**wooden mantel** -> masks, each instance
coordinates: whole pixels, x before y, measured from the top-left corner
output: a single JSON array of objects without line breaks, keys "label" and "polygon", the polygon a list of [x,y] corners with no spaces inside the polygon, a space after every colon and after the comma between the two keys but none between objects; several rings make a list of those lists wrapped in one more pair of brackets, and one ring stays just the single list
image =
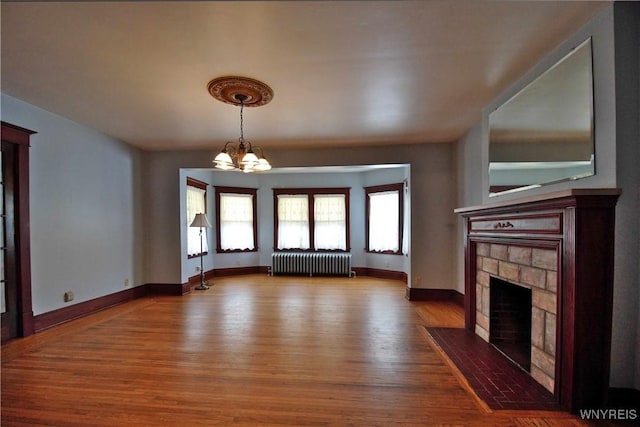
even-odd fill
[{"label": "wooden mantel", "polygon": [[556,251],[557,257],[556,349],[554,394],[561,407],[573,412],[586,408],[601,407],[606,401],[609,381],[613,290],[615,204],[620,193],[620,189],[572,189],[532,197],[455,209],[465,220],[465,327],[472,331],[476,331],[477,245],[493,244],[552,249]]},{"label": "wooden mantel", "polygon": [[506,208],[508,209],[513,206],[525,206],[534,204],[538,202],[549,203],[555,200],[561,201],[570,198],[578,198],[582,199],[586,197],[592,198],[595,197],[613,197],[614,204],[622,190],[615,188],[607,188],[605,189],[571,189],[521,198],[513,200],[501,201],[486,204],[455,209],[454,212],[464,216],[470,213],[477,212],[481,212],[495,209]]}]

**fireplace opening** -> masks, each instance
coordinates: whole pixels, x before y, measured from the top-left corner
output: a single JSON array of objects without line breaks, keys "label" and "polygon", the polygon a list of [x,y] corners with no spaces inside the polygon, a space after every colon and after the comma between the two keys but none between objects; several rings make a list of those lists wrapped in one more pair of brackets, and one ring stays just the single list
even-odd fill
[{"label": "fireplace opening", "polygon": [[490,319],[489,342],[523,369],[530,373],[531,363],[531,325],[532,303],[531,289],[516,285],[491,276],[490,281],[490,305],[489,309]]}]

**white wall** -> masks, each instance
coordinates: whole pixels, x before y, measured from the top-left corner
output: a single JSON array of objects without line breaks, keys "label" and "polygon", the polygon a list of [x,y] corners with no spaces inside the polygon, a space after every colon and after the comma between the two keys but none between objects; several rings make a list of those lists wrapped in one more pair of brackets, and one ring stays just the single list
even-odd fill
[{"label": "white wall", "polygon": [[[457,199],[457,207],[474,206],[483,204],[483,193],[478,185],[483,182],[483,175],[488,173],[488,169],[483,165],[488,165],[488,154],[483,158],[480,142],[483,134],[488,132],[488,121],[484,120],[472,128],[456,145],[456,170],[458,174]],[[455,273],[456,277],[455,286],[459,293],[465,293],[464,238],[464,219],[458,216],[456,224],[456,240]]]},{"label": "white wall", "polygon": [[[38,132],[31,137],[30,160],[30,220],[33,311],[36,315],[66,306],[124,290],[124,281],[128,278],[130,286],[142,285],[142,222],[140,199],[141,183],[139,174],[141,153],[129,146],[95,131],[6,95],[2,94],[2,120]],[[75,300],[64,304],[63,295],[66,291],[73,291]]]},{"label": "white wall", "polygon": [[638,261],[640,257],[640,52],[640,3],[617,3],[614,9],[616,100],[616,174],[617,186],[624,189],[616,209],[616,239],[614,304],[613,329],[617,332],[612,343],[612,362],[621,367],[612,372],[611,381],[613,385],[630,386],[634,376],[629,374],[635,366],[635,376],[634,387],[640,391],[640,267]]},{"label": "white wall", "polygon": [[[456,149],[459,183],[459,206],[471,206],[483,203],[512,199],[570,188],[622,188],[623,192],[617,203],[616,212],[614,303],[611,364],[611,386],[640,388],[640,364],[637,360],[640,347],[638,334],[639,286],[638,260],[640,256],[638,219],[640,212],[638,189],[639,176],[638,165],[640,161],[638,123],[639,112],[638,105],[638,4],[615,4],[617,29],[614,36],[614,5],[610,6],[595,17],[590,22],[550,53],[521,79],[485,108],[481,122],[459,141]],[[565,55],[590,35],[593,43],[596,171],[594,176],[575,181],[560,183],[518,193],[489,198],[487,165],[488,161],[488,114]],[[462,245],[458,244],[457,280],[464,281]],[[459,219],[457,236],[462,240],[462,221]],[[620,11],[619,8],[635,8],[635,15],[628,10]],[[622,101],[621,92],[629,95]],[[470,163],[470,159],[477,159],[477,163]]]}]

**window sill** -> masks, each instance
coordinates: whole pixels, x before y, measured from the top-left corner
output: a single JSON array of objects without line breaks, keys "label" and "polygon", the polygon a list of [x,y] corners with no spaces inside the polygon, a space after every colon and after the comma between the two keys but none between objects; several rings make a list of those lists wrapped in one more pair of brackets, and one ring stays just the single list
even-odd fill
[{"label": "window sill", "polygon": [[218,249],[217,248],[216,253],[221,254],[240,253],[247,253],[256,252],[259,250],[257,249],[248,249],[240,250],[242,249],[228,250]]},{"label": "window sill", "polygon": [[393,255],[400,256],[405,255],[400,251],[372,251],[367,249],[365,252],[371,254],[389,255]]},{"label": "window sill", "polygon": [[209,255],[208,254],[208,252],[202,252],[204,253],[192,254],[188,255],[188,259],[199,258],[201,256]]},{"label": "window sill", "polygon": [[311,253],[312,252],[333,253],[349,253],[351,249],[341,250],[317,249],[297,249],[294,248],[290,249],[274,249],[274,252],[299,252],[303,253],[307,252]]}]

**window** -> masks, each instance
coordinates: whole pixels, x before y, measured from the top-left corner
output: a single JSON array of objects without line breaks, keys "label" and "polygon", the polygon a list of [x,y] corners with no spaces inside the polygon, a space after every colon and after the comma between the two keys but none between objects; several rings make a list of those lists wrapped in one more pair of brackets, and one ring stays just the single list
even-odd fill
[{"label": "window", "polygon": [[186,208],[187,246],[187,251],[188,257],[193,257],[200,256],[200,253],[206,254],[208,251],[208,244],[206,231],[202,237],[202,246],[201,248],[200,229],[196,227],[190,227],[196,214],[199,213],[206,213],[206,192],[207,184],[203,182],[187,177],[186,198]]},{"label": "window", "polygon": [[344,194],[330,194],[328,195],[314,195],[314,220],[315,224],[314,239],[314,245],[316,249],[331,250],[346,250],[346,207]]},{"label": "window", "polygon": [[366,232],[367,252],[373,252],[395,254],[402,254],[403,250],[404,208],[404,202],[403,197],[404,187],[402,182],[397,184],[392,184],[365,188],[366,198]]},{"label": "window", "polygon": [[277,249],[310,249],[309,204],[307,195],[283,195],[277,195]]},{"label": "window", "polygon": [[319,188],[317,189],[274,189],[274,217],[275,243],[274,247],[278,250],[306,250],[345,251],[350,249],[349,242],[349,188]]},{"label": "window", "polygon": [[257,212],[256,203],[257,189],[233,187],[222,187],[216,186],[216,210],[217,252],[246,252],[257,251]]}]

